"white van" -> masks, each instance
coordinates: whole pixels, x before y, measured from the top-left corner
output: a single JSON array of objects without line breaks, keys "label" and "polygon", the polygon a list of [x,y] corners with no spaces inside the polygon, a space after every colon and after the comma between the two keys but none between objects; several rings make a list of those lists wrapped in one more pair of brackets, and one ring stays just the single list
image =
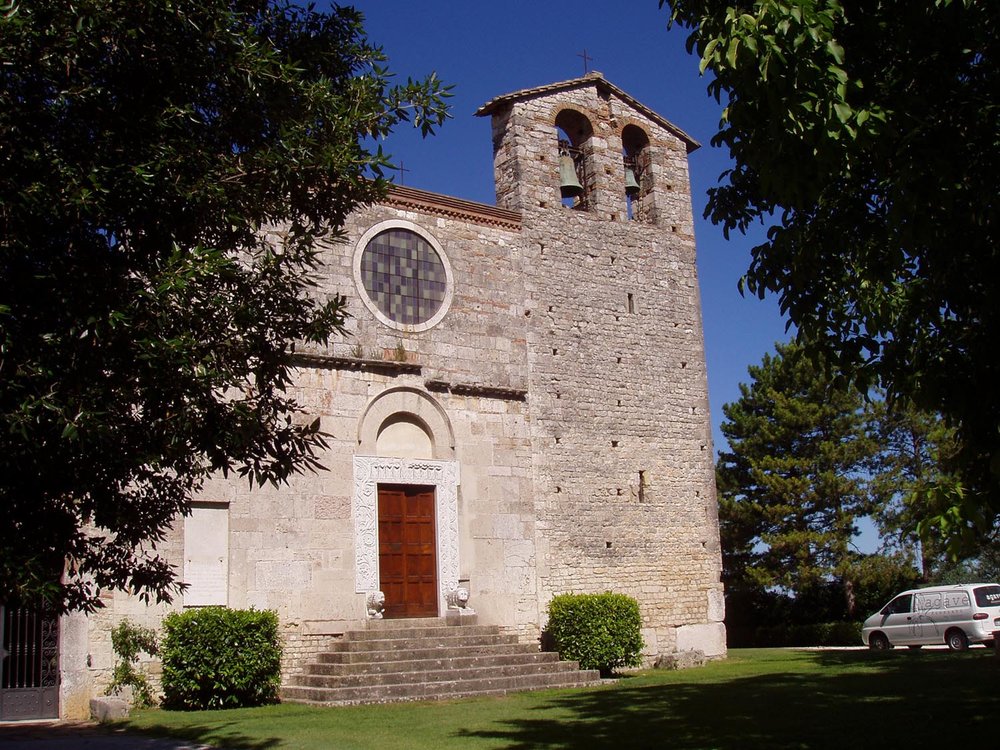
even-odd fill
[{"label": "white van", "polygon": [[929,587],[902,592],[864,622],[862,630],[862,641],[872,649],[882,650],[901,645],[918,648],[926,644],[947,644],[953,651],[965,650],[971,642],[993,646],[994,632],[1000,630],[1000,585],[993,583],[979,583]]}]

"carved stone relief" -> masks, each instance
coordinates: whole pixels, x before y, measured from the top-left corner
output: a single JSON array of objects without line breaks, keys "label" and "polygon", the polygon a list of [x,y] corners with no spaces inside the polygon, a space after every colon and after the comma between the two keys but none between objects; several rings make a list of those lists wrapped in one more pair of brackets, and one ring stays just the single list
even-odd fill
[{"label": "carved stone relief", "polygon": [[434,486],[437,528],[437,551],[439,598],[439,609],[449,593],[459,586],[459,543],[457,490],[459,483],[459,462],[451,461],[364,456],[354,456],[354,485],[352,509],[355,531],[356,577],[356,593],[367,593],[379,590],[377,504],[377,483],[424,485]]}]

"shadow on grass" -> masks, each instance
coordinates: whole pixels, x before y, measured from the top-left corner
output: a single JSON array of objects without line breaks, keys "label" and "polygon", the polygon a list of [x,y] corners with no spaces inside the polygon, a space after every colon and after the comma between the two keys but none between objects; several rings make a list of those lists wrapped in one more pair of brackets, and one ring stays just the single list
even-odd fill
[{"label": "shadow on grass", "polygon": [[183,727],[172,726],[164,724],[148,724],[128,731],[155,737],[169,737],[193,743],[210,745],[228,750],[266,750],[280,746],[282,742],[281,738],[267,738],[251,737],[242,732],[240,722],[233,721],[217,724],[200,726],[196,725]]},{"label": "shadow on grass", "polygon": [[576,748],[587,747],[699,749],[858,748],[957,746],[967,742],[983,747],[996,746],[1000,703],[995,686],[1000,667],[993,656],[979,652],[959,656],[945,653],[810,652],[801,656],[813,669],[706,681],[684,677],[662,684],[630,685],[625,681],[612,689],[562,694],[536,707],[548,716],[524,716],[475,731],[461,730],[458,737],[491,739],[506,748]]}]

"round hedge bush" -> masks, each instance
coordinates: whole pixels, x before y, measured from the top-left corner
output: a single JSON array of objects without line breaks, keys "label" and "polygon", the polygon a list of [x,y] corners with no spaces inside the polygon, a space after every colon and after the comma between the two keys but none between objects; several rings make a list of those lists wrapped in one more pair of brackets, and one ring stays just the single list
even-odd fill
[{"label": "round hedge bush", "polygon": [[564,594],[555,596],[550,602],[548,610],[549,617],[546,634],[561,658],[579,661],[582,669],[597,669],[606,677],[617,667],[640,666],[643,643],[641,632],[641,617],[638,604],[634,598],[622,594],[604,593],[600,594]]}]

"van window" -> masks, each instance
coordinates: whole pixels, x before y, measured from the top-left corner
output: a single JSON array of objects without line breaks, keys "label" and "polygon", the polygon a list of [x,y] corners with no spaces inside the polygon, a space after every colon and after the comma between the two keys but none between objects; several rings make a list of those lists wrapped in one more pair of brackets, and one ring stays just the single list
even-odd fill
[{"label": "van window", "polygon": [[973,590],[977,606],[982,607],[995,607],[1000,606],[1000,585],[992,585],[986,586],[978,587]]},{"label": "van window", "polygon": [[911,611],[912,594],[906,594],[897,597],[888,604],[883,611],[883,615],[907,613]]}]

